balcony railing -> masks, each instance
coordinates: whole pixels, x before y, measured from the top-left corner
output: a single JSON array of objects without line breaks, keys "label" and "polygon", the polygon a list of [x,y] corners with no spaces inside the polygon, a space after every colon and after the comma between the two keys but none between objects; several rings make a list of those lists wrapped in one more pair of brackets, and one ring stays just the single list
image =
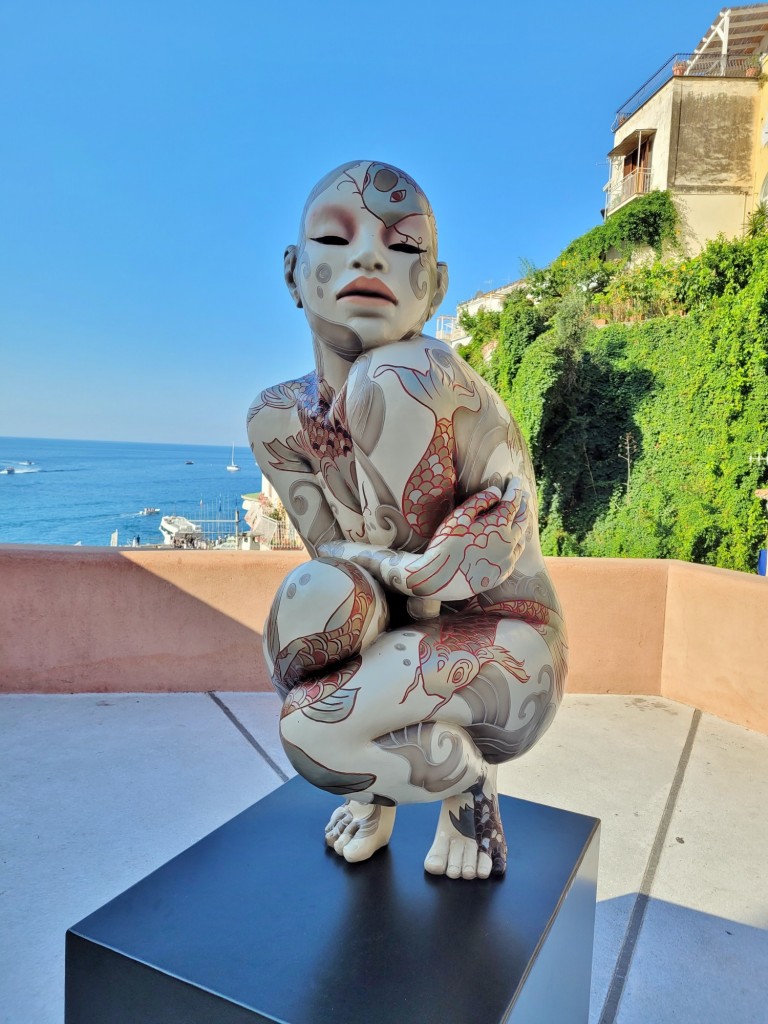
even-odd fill
[{"label": "balcony railing", "polygon": [[679,53],[674,55],[631,96],[617,111],[611,127],[612,133],[655,94],[668,81],[673,77],[706,77],[733,78],[758,77],[761,69],[758,55],[743,55]]},{"label": "balcony railing", "polygon": [[620,179],[612,179],[603,187],[606,194],[606,215],[636,195],[644,194],[650,191],[651,173],[651,168],[638,168]]},{"label": "balcony railing", "polygon": [[460,341],[467,339],[467,334],[463,327],[460,325],[458,317],[443,315],[437,318],[436,330],[435,334],[436,338],[454,346]]}]

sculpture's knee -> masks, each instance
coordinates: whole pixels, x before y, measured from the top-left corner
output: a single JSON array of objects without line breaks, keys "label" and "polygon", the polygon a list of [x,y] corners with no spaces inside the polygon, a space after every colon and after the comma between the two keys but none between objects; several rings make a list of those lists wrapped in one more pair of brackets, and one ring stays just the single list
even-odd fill
[{"label": "sculpture's knee", "polygon": [[273,684],[283,698],[292,688],[311,676],[316,676],[364,650],[386,627],[388,619],[387,603],[379,584],[364,570],[352,563],[338,558],[319,558],[298,566],[285,578],[273,602],[264,631],[264,653]]},{"label": "sculpture's knee", "polygon": [[299,773],[304,774],[296,761],[301,759],[295,753],[300,750],[306,757],[311,757],[311,753],[305,748],[314,746],[303,721],[303,717],[298,711],[281,717],[279,727],[280,739],[290,762]]}]

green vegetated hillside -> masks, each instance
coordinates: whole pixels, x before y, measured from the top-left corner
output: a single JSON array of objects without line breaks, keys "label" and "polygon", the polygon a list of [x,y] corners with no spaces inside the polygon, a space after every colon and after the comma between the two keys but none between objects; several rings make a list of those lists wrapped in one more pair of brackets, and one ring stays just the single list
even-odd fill
[{"label": "green vegetated hillside", "polygon": [[538,480],[544,554],[675,558],[753,572],[768,524],[763,504],[753,493],[766,485],[766,465],[748,461],[751,453],[768,451],[768,232],[758,210],[744,240],[715,240],[696,258],[683,259],[676,250],[677,214],[668,193],[658,192],[633,200],[603,224],[569,245],[548,268],[529,270],[525,288],[510,295],[501,313],[485,312],[462,320],[472,340],[460,353],[497,389],[517,419],[529,443]]}]

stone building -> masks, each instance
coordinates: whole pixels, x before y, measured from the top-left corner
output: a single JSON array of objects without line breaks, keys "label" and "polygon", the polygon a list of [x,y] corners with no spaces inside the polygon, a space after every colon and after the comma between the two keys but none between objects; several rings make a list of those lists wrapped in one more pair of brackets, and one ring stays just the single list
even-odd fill
[{"label": "stone building", "polygon": [[768,199],[768,90],[761,88],[764,61],[768,47],[768,3],[723,9],[692,53],[676,53],[618,110],[613,123],[614,145],[609,154],[610,178],[604,189],[606,195],[604,215],[610,216],[636,196],[658,189],[670,191],[680,212],[683,249],[691,254],[699,251],[707,241],[722,232],[727,238],[741,235],[757,203]]},{"label": "stone building", "polygon": [[478,292],[470,299],[458,305],[456,316],[442,315],[437,318],[435,335],[438,339],[446,342],[454,348],[461,344],[467,344],[470,340],[460,322],[462,312],[474,316],[482,309],[489,311],[502,311],[508,293],[525,286],[525,281],[522,279],[487,292]]}]

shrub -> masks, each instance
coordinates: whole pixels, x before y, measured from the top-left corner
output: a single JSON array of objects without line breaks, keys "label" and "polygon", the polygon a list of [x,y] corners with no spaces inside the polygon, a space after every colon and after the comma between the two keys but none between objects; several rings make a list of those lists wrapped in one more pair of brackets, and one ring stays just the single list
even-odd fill
[{"label": "shrub", "polygon": [[[510,297],[497,323],[499,343],[490,362],[479,365],[479,371],[498,387],[529,442],[539,485],[540,530],[545,553],[637,557],[671,557],[751,571],[766,534],[766,512],[753,491],[766,484],[767,468],[748,455],[768,450],[768,233],[735,241],[714,240],[697,257],[680,262],[660,259],[640,266],[623,263],[597,301],[573,281],[560,297],[534,303],[522,293]],[[629,311],[647,318],[638,323],[591,327],[589,308],[610,310],[614,321]],[[619,444],[628,433],[633,440],[629,468],[620,456]],[[479,336],[491,329],[489,320],[479,323]],[[593,231],[583,251],[596,244]],[[544,280],[550,270],[535,272]]]}]

